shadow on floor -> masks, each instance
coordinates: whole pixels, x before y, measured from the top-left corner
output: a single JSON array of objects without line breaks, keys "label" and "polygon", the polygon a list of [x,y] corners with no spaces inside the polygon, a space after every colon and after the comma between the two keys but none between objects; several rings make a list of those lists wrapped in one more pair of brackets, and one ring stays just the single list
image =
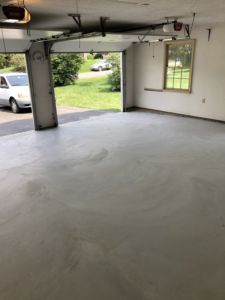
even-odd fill
[{"label": "shadow on floor", "polygon": [[[23,132],[29,131],[34,129],[33,119],[26,119],[24,120],[20,120],[12,121],[0,124],[0,137]],[[59,124],[63,124],[71,122],[78,121],[96,116],[99,116],[110,112],[108,111],[89,110],[87,111],[70,113],[66,113],[64,114],[58,115],[58,118]]]}]

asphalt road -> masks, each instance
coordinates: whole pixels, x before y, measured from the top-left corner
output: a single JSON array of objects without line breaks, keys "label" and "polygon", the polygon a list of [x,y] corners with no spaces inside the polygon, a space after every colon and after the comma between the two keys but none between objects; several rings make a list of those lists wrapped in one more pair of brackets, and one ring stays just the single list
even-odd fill
[{"label": "asphalt road", "polygon": [[[34,129],[33,120],[33,116],[31,111],[25,111],[21,113],[17,114],[12,113],[10,109],[6,108],[0,107],[0,136],[4,136],[32,130]],[[97,116],[108,113],[105,111],[92,110],[76,108],[59,107],[58,109],[57,107],[59,124],[61,124],[87,119],[94,116]]]}]

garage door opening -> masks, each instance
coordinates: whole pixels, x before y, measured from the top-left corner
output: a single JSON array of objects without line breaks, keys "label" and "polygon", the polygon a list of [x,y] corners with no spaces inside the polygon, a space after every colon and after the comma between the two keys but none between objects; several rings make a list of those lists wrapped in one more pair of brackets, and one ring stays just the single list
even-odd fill
[{"label": "garage door opening", "polygon": [[59,117],[59,123],[74,121],[104,114],[110,112],[118,112],[122,110],[121,76],[121,53],[93,53],[71,54],[59,54],[53,53],[51,59],[52,63],[53,81],[54,79],[56,101],[58,114],[62,114],[64,116]]},{"label": "garage door opening", "polygon": [[11,53],[9,54],[0,54],[0,136],[3,136],[31,130],[34,128],[33,121],[33,117],[31,109],[31,103],[29,85],[28,77],[26,69],[25,54]]}]

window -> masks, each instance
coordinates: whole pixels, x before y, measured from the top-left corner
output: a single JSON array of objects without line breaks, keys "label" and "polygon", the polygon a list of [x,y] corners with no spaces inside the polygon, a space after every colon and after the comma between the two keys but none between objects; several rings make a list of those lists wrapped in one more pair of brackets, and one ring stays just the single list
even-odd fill
[{"label": "window", "polygon": [[171,90],[175,90],[191,92],[192,74],[193,58],[194,54],[194,50],[195,40],[183,40],[181,41],[171,41],[165,43],[166,55],[164,89]]},{"label": "window", "polygon": [[29,85],[28,80],[28,76],[26,75],[9,75],[11,76],[7,76],[7,79],[11,86],[27,86]]},{"label": "window", "polygon": [[7,86],[7,83],[4,77],[1,77],[0,84],[1,87],[3,87]]}]

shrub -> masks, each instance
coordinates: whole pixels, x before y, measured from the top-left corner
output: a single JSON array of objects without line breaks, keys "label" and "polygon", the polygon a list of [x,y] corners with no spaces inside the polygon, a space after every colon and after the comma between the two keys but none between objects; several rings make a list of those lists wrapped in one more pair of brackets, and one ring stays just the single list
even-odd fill
[{"label": "shrub", "polygon": [[13,71],[25,72],[26,70],[25,56],[22,54],[0,54],[0,69],[4,69],[10,67],[12,70]]},{"label": "shrub", "polygon": [[109,53],[107,60],[110,61],[113,67],[112,69],[112,73],[113,74],[109,75],[109,82],[111,85],[111,90],[114,91],[120,91],[121,89],[121,80],[120,63],[120,54],[116,53],[111,53],[110,55]]},{"label": "shrub", "polygon": [[78,76],[78,72],[83,62],[83,58],[80,55],[76,54],[53,54],[52,57],[52,64],[53,78],[55,86],[60,86],[73,84],[74,83]]},{"label": "shrub", "polygon": [[113,72],[110,76],[109,74],[109,82],[111,85],[111,90],[114,91],[120,91],[121,89],[121,79],[120,70],[120,66],[117,66],[113,68]]},{"label": "shrub", "polygon": [[13,71],[24,72],[26,71],[26,67],[25,58],[23,54],[12,54],[11,56],[10,54],[9,61],[9,65],[12,66]]},{"label": "shrub", "polygon": [[94,58],[93,54],[89,53],[87,56],[88,61],[89,60],[93,60]]},{"label": "shrub", "polygon": [[6,67],[6,55],[2,54],[0,54],[0,69],[2,69]]},{"label": "shrub", "polygon": [[120,66],[120,54],[118,53],[112,53],[107,56],[107,60],[114,66]]}]

